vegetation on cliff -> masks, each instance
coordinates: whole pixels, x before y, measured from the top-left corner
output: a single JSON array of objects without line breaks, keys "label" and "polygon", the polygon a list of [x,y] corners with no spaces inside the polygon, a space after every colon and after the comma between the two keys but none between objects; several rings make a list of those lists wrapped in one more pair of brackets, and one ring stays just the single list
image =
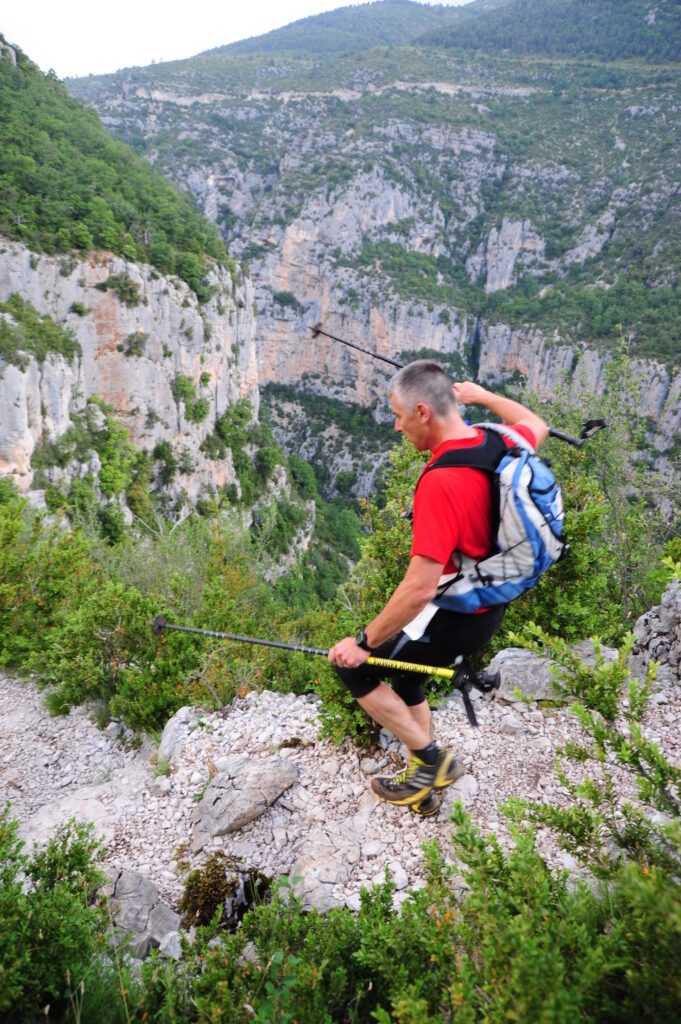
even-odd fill
[{"label": "vegetation on cliff", "polygon": [[49,353],[61,355],[70,360],[80,354],[80,346],[71,332],[60,327],[48,316],[42,316],[27,302],[16,294],[12,294],[6,302],[0,303],[0,360],[25,368],[31,356],[41,365]]}]

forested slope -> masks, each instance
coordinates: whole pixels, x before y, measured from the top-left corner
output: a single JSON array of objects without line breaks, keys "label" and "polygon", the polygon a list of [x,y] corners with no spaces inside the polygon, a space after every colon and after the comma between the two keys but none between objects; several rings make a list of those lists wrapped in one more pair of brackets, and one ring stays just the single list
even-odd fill
[{"label": "forested slope", "polygon": [[71,97],[56,77],[45,75],[20,51],[5,47],[0,36],[0,233],[27,245],[35,251],[48,253],[105,249],[132,261],[150,263],[163,273],[177,274],[199,293],[205,293],[206,258],[227,262],[226,250],[216,231],[196,208],[192,201],[130,150],[110,136],[95,113]]},{"label": "forested slope", "polygon": [[555,57],[597,57],[604,60],[639,58],[649,61],[679,61],[681,57],[681,7],[676,0],[520,0],[509,0],[493,10],[487,5],[466,5],[460,12],[454,23],[424,34],[419,41],[438,46],[447,46],[493,53],[505,52],[528,55],[543,55]]}]

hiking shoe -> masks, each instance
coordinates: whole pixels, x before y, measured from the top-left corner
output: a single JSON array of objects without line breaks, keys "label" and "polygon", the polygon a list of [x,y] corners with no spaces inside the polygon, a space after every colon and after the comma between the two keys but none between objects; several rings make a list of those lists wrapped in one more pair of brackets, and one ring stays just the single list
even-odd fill
[{"label": "hiking shoe", "polygon": [[440,809],[442,802],[442,797],[438,791],[432,790],[423,800],[409,806],[410,811],[421,816],[426,817],[435,815]]},{"label": "hiking shoe", "polygon": [[454,755],[451,751],[445,748],[441,748],[438,753],[438,757],[434,767],[436,771],[436,780],[433,787],[437,790],[445,788],[455,782],[466,773],[465,767]]},{"label": "hiking shoe", "polygon": [[435,764],[429,766],[413,754],[409,765],[404,771],[393,777],[380,777],[372,780],[371,788],[382,800],[402,806],[409,806],[421,802],[434,789],[444,788],[454,782],[465,773],[464,767],[454,756],[452,752],[444,748],[439,750]]}]

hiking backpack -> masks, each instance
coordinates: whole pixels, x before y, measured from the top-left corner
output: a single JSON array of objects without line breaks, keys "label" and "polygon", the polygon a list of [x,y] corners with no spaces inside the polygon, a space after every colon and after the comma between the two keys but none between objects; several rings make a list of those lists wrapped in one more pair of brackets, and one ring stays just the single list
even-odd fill
[{"label": "hiking backpack", "polygon": [[[475,468],[488,472],[493,482],[494,535],[496,550],[479,561],[458,552],[453,553],[461,566],[455,577],[440,588],[433,602],[442,609],[469,614],[481,609],[508,603],[535,585],[542,574],[565,554],[568,546],[564,537],[564,513],[561,491],[548,465],[539,458],[524,437],[506,425],[483,423],[475,425],[484,431],[484,442],[475,448],[448,450],[424,470],[424,474],[436,469],[455,467]],[[504,436],[513,441],[513,447],[507,447]]]}]

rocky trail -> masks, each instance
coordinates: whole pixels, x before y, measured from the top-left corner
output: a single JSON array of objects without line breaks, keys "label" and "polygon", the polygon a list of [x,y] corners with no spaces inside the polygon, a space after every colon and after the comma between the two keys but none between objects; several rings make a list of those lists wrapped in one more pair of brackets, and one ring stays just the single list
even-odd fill
[{"label": "rocky trail", "polygon": [[[0,675],[0,802],[9,803],[27,844],[45,842],[57,826],[73,818],[91,821],[104,843],[116,924],[134,934],[134,948],[143,956],[152,944],[176,956],[180,921],[177,909],[188,872],[216,851],[228,855],[246,872],[254,870],[272,878],[288,874],[306,907],[358,906],[362,887],[383,880],[387,868],[395,883],[397,904],[423,882],[421,844],[437,837],[447,855],[452,857],[450,812],[455,801],[461,801],[480,830],[496,833],[506,846],[512,841],[501,807],[510,796],[564,805],[570,797],[555,775],[554,758],[567,741],[585,739],[568,707],[555,701],[549,662],[525,650],[500,651],[488,668],[501,671],[502,687],[492,695],[471,692],[480,728],[470,727],[459,692],[442,701],[433,713],[436,737],[461,757],[467,773],[445,791],[440,813],[429,819],[379,801],[369,789],[372,774],[392,774],[402,755],[398,741],[383,731],[379,748],[363,752],[348,742],[339,748],[319,738],[319,697],[252,691],[219,711],[190,707],[180,709],[165,727],[158,746],[148,737],[139,746],[121,723],[114,721],[101,731],[89,706],[73,708],[67,716],[50,717],[35,683]],[[681,588],[678,582],[670,584],[660,604],[638,620],[631,669],[640,678],[652,657],[660,667],[643,727],[672,763],[681,764]],[[552,865],[573,870],[578,866],[547,831],[539,830],[537,847]],[[635,799],[634,781],[615,765],[609,765],[622,799]],[[567,762],[568,776],[574,780],[595,768]],[[584,660],[593,660],[593,646],[586,642],[578,649]],[[603,649],[606,660],[616,654]]]},{"label": "rocky trail", "polygon": [[[295,886],[305,905],[326,909],[338,905],[358,906],[361,887],[383,879],[387,867],[395,882],[397,903],[423,882],[421,843],[436,836],[451,853],[449,810],[460,799],[482,831],[494,831],[505,844],[511,841],[501,806],[511,796],[564,804],[569,797],[556,778],[553,758],[566,741],[580,739],[580,728],[567,708],[545,700],[523,703],[513,693],[518,682],[544,698],[549,694],[547,663],[526,652],[511,650],[499,653],[491,667],[502,667],[502,688],[494,697],[473,693],[479,729],[470,727],[459,693],[450,697],[433,713],[437,737],[461,756],[468,772],[445,792],[440,814],[428,819],[378,801],[369,788],[370,777],[377,772],[394,773],[400,746],[386,733],[377,751],[363,752],[348,743],[339,748],[319,738],[318,697],[251,692],[220,712],[183,707],[166,726],[158,749],[149,739],[135,749],[120,722],[99,730],[89,707],[74,708],[66,717],[49,717],[39,690],[30,682],[0,676],[0,800],[10,801],[25,841],[44,842],[58,824],[72,817],[93,821],[106,846],[106,861],[112,877],[133,890],[133,902],[140,903],[139,885],[149,893],[149,905],[165,906],[161,932],[171,932],[180,923],[175,913],[188,869],[199,866],[211,852],[221,851],[268,876],[297,876]],[[644,728],[673,763],[681,763],[681,693],[677,671],[666,665],[651,701]],[[537,845],[552,865],[575,868],[573,859],[560,851],[551,835],[540,831]],[[615,768],[623,799],[635,797],[632,781]],[[659,647],[659,620],[643,623]],[[673,618],[681,599],[675,588]],[[570,764],[569,773],[576,779],[580,767]],[[146,916],[138,931],[150,926]]]}]

